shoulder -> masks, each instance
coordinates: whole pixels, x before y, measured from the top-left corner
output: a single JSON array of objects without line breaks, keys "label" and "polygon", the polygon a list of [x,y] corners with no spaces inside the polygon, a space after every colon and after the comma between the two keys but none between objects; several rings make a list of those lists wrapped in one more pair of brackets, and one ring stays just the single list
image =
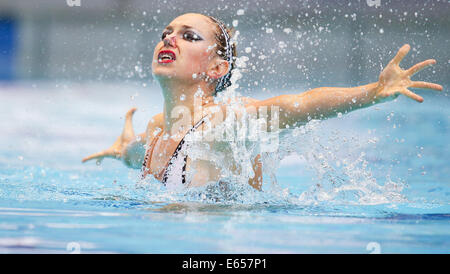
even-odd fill
[{"label": "shoulder", "polygon": [[[208,105],[204,106],[203,111],[208,114],[212,112],[213,113],[218,111],[219,109],[224,111],[225,110],[230,106],[231,102],[229,101],[225,102],[221,102],[217,104],[216,103],[212,103]],[[248,97],[245,97],[241,96],[243,97],[238,97],[238,101],[239,103],[245,106],[255,103],[260,102],[260,100]]]},{"label": "shoulder", "polygon": [[241,99],[244,105],[255,103],[260,101],[261,100],[253,99],[255,98],[245,97],[241,97]]},{"label": "shoulder", "polygon": [[210,119],[214,120],[215,123],[219,123],[223,121],[227,115],[228,111],[233,111],[237,118],[240,118],[244,109],[253,104],[257,104],[260,100],[248,97],[239,97],[238,100],[241,103],[236,106],[228,102],[212,103],[208,105],[203,106],[203,117],[207,117]]},{"label": "shoulder", "polygon": [[150,120],[147,125],[147,129],[150,129],[158,127],[162,127],[164,123],[164,120],[163,113],[159,113],[155,115],[150,119]]},{"label": "shoulder", "polygon": [[146,131],[147,141],[147,142],[151,142],[158,133],[162,130],[164,123],[164,118],[163,113],[158,113],[151,118],[147,125]]}]

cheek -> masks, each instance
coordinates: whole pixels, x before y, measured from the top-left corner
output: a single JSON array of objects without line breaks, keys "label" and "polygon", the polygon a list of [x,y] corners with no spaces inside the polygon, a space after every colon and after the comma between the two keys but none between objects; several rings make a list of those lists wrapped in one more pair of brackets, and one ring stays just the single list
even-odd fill
[{"label": "cheek", "polygon": [[162,48],[162,41],[158,42],[156,46],[154,48],[152,58],[154,60],[158,59],[157,58],[156,54],[158,49]]},{"label": "cheek", "polygon": [[156,59],[157,61],[157,54],[156,56],[157,49],[161,48],[160,47],[160,43],[163,43],[161,42],[160,42],[155,46],[151,59],[152,57],[151,62],[151,66],[153,71],[153,67],[155,64]]},{"label": "cheek", "polygon": [[192,65],[191,66],[194,71],[202,71],[200,72],[206,71],[206,69],[210,61],[210,53],[209,51],[208,53],[206,49],[199,49],[197,48],[196,50],[192,50],[187,53],[186,56],[187,58],[187,62]]}]

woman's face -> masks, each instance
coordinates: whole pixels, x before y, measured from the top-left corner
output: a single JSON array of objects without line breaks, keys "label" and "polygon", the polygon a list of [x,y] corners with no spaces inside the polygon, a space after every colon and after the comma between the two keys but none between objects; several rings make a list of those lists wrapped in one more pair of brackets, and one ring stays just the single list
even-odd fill
[{"label": "woman's face", "polygon": [[201,73],[206,73],[212,60],[219,56],[214,52],[217,51],[215,36],[215,26],[209,18],[200,14],[189,13],[180,16],[176,18],[163,30],[161,40],[155,47],[153,56],[152,69],[153,74],[158,77],[179,79],[186,83],[190,83],[200,81]]}]

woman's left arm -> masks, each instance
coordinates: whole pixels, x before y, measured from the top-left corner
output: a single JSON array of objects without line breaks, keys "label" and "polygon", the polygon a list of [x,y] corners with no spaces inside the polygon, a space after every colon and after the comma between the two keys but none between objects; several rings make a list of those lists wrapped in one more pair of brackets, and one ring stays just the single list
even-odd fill
[{"label": "woman's left arm", "polygon": [[260,107],[264,106],[268,107],[273,106],[279,106],[279,124],[280,128],[286,128],[287,125],[292,126],[299,126],[306,123],[312,119],[325,119],[333,117],[340,113],[344,114],[354,110],[371,106],[375,104],[393,99],[402,94],[419,102],[423,102],[423,98],[409,90],[408,88],[421,88],[437,90],[441,91],[443,87],[437,84],[419,81],[413,81],[409,78],[422,69],[436,63],[435,59],[430,59],[417,64],[406,70],[401,69],[399,65],[400,62],[410,50],[410,45],[404,45],[381,73],[378,82],[373,83],[362,86],[350,88],[326,87],[313,89],[303,93],[295,95],[283,95],[260,101],[248,104],[246,107]]}]

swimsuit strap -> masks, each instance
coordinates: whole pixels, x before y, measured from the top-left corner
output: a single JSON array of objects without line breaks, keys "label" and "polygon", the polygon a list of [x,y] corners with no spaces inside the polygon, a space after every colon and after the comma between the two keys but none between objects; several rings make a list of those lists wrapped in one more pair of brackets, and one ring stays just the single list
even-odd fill
[{"label": "swimsuit strap", "polygon": [[163,131],[162,129],[154,138],[151,143],[150,146],[147,150],[145,155],[143,165],[141,170],[142,174],[141,179],[144,179],[146,175],[147,171],[148,168],[149,170],[149,167],[147,167],[147,164],[151,164],[150,163],[156,142],[160,134],[161,135]]},{"label": "swimsuit strap", "polygon": [[[178,159],[178,156],[185,143],[185,137],[193,132],[201,125],[205,122],[203,117],[197,124],[195,124],[183,138],[178,145],[169,162],[168,165],[164,171],[162,182],[165,186],[169,177],[169,172],[174,166],[175,161]],[[187,156],[186,154],[183,158],[183,164],[181,174],[181,180],[182,184],[185,184],[185,177],[187,160]]]}]

